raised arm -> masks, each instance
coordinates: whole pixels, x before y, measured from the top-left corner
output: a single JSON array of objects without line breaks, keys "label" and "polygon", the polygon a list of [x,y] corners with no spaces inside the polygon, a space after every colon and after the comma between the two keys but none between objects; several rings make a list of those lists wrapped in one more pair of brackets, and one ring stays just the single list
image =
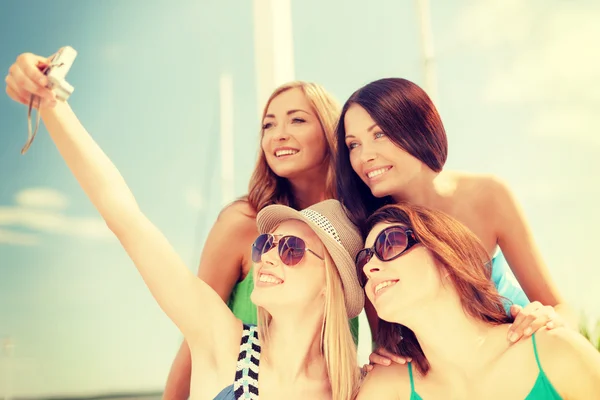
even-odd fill
[{"label": "raised arm", "polygon": [[[203,249],[198,270],[198,276],[215,290],[224,302],[227,302],[235,285],[241,277],[242,267],[250,263],[250,246],[258,234],[255,221],[254,212],[248,204],[240,201],[229,206],[223,210],[209,233]],[[184,340],[173,362],[167,381],[163,398],[171,400],[186,400],[189,396],[191,369],[191,358],[189,346]]]},{"label": "raised arm", "polygon": [[[187,338],[201,343],[205,346],[218,342],[224,332],[234,332],[239,323],[223,302],[217,293],[188,269],[164,236],[142,213],[134,197],[117,169],[90,136],[67,103],[59,101],[55,107],[41,109],[42,118],[52,139],[63,158],[82,188],[101,215],[110,229],[117,237],[139,271],[148,287],[160,306]],[[30,92],[24,83],[39,85],[44,76],[34,66],[43,58],[30,55],[18,57],[15,69],[24,77],[16,85],[7,79],[8,86],[7,91],[14,100],[20,101],[19,91],[26,93]]]}]

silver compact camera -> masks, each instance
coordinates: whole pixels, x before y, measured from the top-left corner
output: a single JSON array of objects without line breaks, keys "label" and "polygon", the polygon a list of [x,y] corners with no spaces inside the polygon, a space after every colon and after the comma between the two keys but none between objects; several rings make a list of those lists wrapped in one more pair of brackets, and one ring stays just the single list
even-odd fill
[{"label": "silver compact camera", "polygon": [[58,100],[66,101],[75,89],[65,79],[78,53],[71,46],[65,46],[60,49],[52,58],[50,63],[44,72],[49,81],[48,88],[54,92]]}]

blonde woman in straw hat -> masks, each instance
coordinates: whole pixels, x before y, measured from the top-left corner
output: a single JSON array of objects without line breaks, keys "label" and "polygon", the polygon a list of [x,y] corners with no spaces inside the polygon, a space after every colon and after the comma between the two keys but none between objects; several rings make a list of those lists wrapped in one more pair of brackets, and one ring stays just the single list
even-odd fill
[{"label": "blonde woman in straw hat", "polygon": [[[199,268],[202,284],[190,283],[189,287],[199,287],[203,292],[186,298],[179,293],[176,303],[159,287],[161,279],[143,272],[144,279],[163,308],[177,324],[181,323],[165,308],[189,301],[190,305],[185,312],[173,311],[191,318],[213,323],[212,311],[229,315],[226,320],[256,325],[256,305],[262,306],[264,300],[250,302],[250,295],[257,275],[250,257],[250,246],[258,234],[256,227],[256,212],[269,204],[277,203],[300,209],[334,196],[334,168],[331,160],[334,128],[339,114],[339,107],[331,96],[319,85],[302,82],[293,82],[275,89],[264,109],[261,134],[261,153],[251,181],[248,196],[226,208],[211,231]],[[140,213],[136,203],[117,170],[92,140],[67,104],[57,101],[40,81],[43,77],[38,69],[48,60],[26,52],[18,57],[7,80],[7,94],[15,101],[28,104],[31,93],[41,96],[41,115],[53,139],[82,186],[106,220],[140,268],[155,268],[138,265],[150,260],[157,250],[149,241],[149,232],[137,238],[131,233],[138,228],[127,226],[128,222],[150,224]],[[333,334],[339,325],[341,340],[335,343],[335,348],[342,350],[340,362],[334,355],[336,351],[328,350],[327,364],[331,390],[335,398],[345,398],[347,390],[338,387],[352,388],[355,362],[345,362],[354,355],[354,349],[347,349],[346,322],[336,317],[324,326],[323,350],[332,348]],[[190,353],[188,345],[184,342],[171,370],[165,393],[166,398],[188,398],[190,386]],[[196,349],[196,375],[204,376],[195,380],[196,393],[191,396],[204,398],[211,385],[220,382],[214,377],[218,368],[210,363],[216,356]],[[310,285],[327,286],[327,293],[333,292],[330,274],[339,274],[332,270],[331,259],[320,251],[314,263],[329,263],[327,276],[314,277]],[[339,289],[334,302],[326,296],[328,309],[345,316],[352,315],[350,325],[356,342],[358,311],[353,308],[346,311],[339,308]],[[294,296],[291,281],[287,280],[271,292],[284,291],[286,296]],[[220,351],[210,340],[218,337],[222,342],[228,335],[219,333],[203,339],[210,350]],[[259,296],[274,278],[266,273],[255,294]],[[212,303],[217,299],[229,300],[227,305],[233,314]],[[291,146],[298,154],[278,156],[278,152]],[[305,318],[298,318],[295,326],[310,330]],[[153,226],[152,240],[166,242]],[[258,314],[266,321],[269,314],[267,306]],[[268,368],[263,365],[261,376],[268,375]],[[301,380],[289,385],[291,389],[300,384]],[[166,277],[171,273],[163,271],[158,276]],[[279,303],[287,297],[277,295]],[[229,329],[225,323],[218,331]],[[179,277],[184,273],[179,271],[172,276]],[[271,390],[266,387],[263,399]],[[204,282],[215,291],[205,289]],[[199,367],[211,373],[198,372]],[[288,380],[281,380],[282,385],[289,384]],[[87,161],[79,165],[80,158]],[[111,204],[123,200],[124,204]]]},{"label": "blonde woman in straw hat", "polygon": [[66,102],[60,102],[53,107],[41,109],[44,123],[58,150],[80,185],[129,255],[160,307],[179,328],[190,347],[192,362],[190,399],[258,399],[260,389],[260,399],[352,399],[356,393],[359,371],[357,366],[356,349],[348,321],[359,314],[364,304],[364,295],[355,273],[354,257],[363,244],[360,235],[336,200],[326,200],[301,211],[282,205],[268,205],[256,216],[259,234],[252,247],[255,287],[251,297],[258,309],[258,325],[246,325],[236,317],[213,289],[189,270],[161,232],[142,212],[129,188],[117,169],[84,128]]}]

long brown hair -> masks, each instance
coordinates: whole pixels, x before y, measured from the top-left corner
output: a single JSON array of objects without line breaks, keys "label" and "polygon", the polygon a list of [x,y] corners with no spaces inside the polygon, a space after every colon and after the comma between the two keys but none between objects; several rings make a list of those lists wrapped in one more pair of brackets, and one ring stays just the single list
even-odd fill
[{"label": "long brown hair", "polygon": [[345,142],[346,133],[344,119],[349,108],[355,104],[361,106],[371,117],[391,142],[425,164],[433,171],[438,172],[442,170],[446,162],[448,151],[448,142],[444,126],[436,107],[425,91],[413,82],[400,78],[386,78],[371,82],[353,93],[343,106],[337,131],[337,143],[336,172],[339,178],[337,182],[337,197],[347,209],[350,219],[364,232],[366,219],[381,206],[395,203],[390,196],[379,198],[375,197],[369,188],[354,171],[350,162],[350,154]]},{"label": "long brown hair", "polygon": [[[399,223],[412,229],[419,242],[432,253],[435,258],[443,267],[458,293],[462,306],[466,313],[475,319],[494,325],[512,322],[504,307],[506,299],[499,295],[491,279],[491,262],[490,257],[478,238],[467,228],[455,219],[440,211],[407,204],[386,205],[375,212],[367,221],[369,231],[378,223]],[[419,372],[424,375],[428,372],[430,366],[413,331],[403,325],[384,321],[380,319],[376,339],[377,344],[396,354],[410,357]]]},{"label": "long brown hair", "polygon": [[[335,130],[340,113],[340,106],[332,96],[321,86],[314,83],[299,81],[293,81],[276,88],[269,98],[264,108],[261,120],[264,119],[271,101],[279,95],[291,89],[297,88],[301,89],[315,112],[323,130],[328,147],[326,158],[328,165],[326,180],[326,198],[335,198],[335,166],[333,160],[336,151]],[[287,179],[277,176],[268,165],[265,155],[261,148],[256,166],[250,180],[248,194],[245,198],[256,212],[268,205],[275,204],[282,204],[290,207],[297,208]],[[261,138],[264,133],[261,128]]]}]

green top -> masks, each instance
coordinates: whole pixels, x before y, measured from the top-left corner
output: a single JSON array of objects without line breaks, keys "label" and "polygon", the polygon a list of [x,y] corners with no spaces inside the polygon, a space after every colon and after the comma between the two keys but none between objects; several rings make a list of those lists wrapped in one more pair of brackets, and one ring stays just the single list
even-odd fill
[{"label": "green top", "polygon": [[[257,325],[257,317],[256,306],[251,302],[250,297],[254,286],[253,273],[253,269],[252,267],[245,278],[234,286],[227,304],[228,306],[236,317],[246,324]],[[350,321],[350,327],[355,343],[358,344],[358,331],[359,329],[358,316]]]},{"label": "green top", "polygon": [[254,286],[253,273],[253,269],[252,267],[246,277],[235,285],[231,293],[227,304],[228,306],[236,317],[246,324],[257,325],[257,315],[256,306],[251,302],[250,297]]},{"label": "green top", "polygon": [[528,395],[525,400],[562,400],[562,397],[558,393],[549,380],[542,368],[538,355],[536,343],[535,334],[533,334],[532,339],[535,357],[539,369],[539,373],[535,383],[532,389]]},{"label": "green top", "polygon": [[[541,366],[538,355],[535,337],[533,333],[532,338],[533,348],[536,361],[539,371],[538,376],[533,387],[524,400],[562,400],[562,398],[553,386],[544,372]],[[411,388],[411,395],[410,400],[423,400],[422,398],[415,390],[411,363],[409,361],[408,366],[409,376]]]}]

